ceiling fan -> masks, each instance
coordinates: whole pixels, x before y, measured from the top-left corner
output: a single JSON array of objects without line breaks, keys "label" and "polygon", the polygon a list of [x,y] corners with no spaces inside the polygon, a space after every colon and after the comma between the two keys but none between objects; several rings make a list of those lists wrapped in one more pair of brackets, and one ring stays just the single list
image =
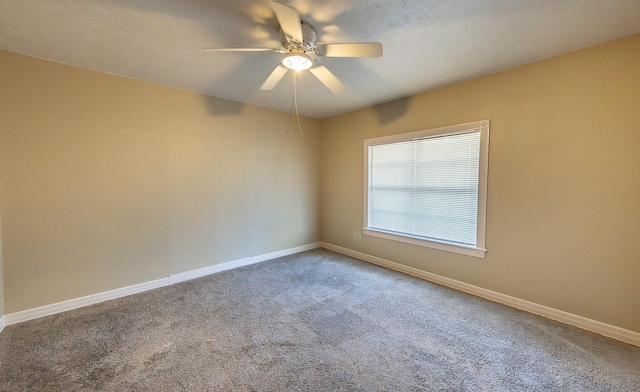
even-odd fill
[{"label": "ceiling fan", "polygon": [[317,35],[313,27],[309,23],[301,21],[300,13],[293,8],[276,1],[271,1],[271,6],[280,25],[279,29],[281,48],[203,48],[208,51],[247,52],[268,51],[283,54],[281,62],[267,78],[259,89],[266,90],[273,90],[289,70],[299,71],[308,70],[333,93],[340,94],[346,89],[339,79],[317,60],[317,56],[332,57],[380,57],[382,53],[382,45],[376,42],[368,43],[344,43],[324,44],[316,42]]}]

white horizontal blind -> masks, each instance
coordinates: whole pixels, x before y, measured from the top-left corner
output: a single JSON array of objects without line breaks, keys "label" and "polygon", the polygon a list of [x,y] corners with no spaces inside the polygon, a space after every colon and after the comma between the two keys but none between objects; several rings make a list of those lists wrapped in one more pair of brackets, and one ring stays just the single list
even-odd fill
[{"label": "white horizontal blind", "polygon": [[481,130],[474,130],[469,132],[435,136],[427,138],[369,146],[368,217],[369,228],[421,238],[472,246],[476,246],[478,207],[478,190]]}]

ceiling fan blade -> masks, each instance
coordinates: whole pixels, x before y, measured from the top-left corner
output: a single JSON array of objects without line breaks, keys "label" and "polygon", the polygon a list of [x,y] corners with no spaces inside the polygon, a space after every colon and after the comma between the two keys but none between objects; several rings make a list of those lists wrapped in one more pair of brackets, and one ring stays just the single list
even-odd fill
[{"label": "ceiling fan blade", "polygon": [[260,88],[262,90],[271,90],[275,88],[280,81],[285,75],[289,69],[282,65],[278,65],[267,78]]},{"label": "ceiling fan blade", "polygon": [[375,43],[348,43],[326,44],[318,44],[316,53],[319,55],[329,57],[381,57],[383,51],[381,43],[373,42]]},{"label": "ceiling fan blade", "polygon": [[335,94],[340,94],[344,92],[346,88],[335,75],[333,75],[323,64],[308,70],[330,90]]},{"label": "ceiling fan blade", "polygon": [[287,37],[295,42],[302,43],[303,40],[300,15],[298,11],[286,5],[276,1],[271,1],[271,6],[274,12],[282,30]]},{"label": "ceiling fan blade", "polygon": [[228,48],[210,47],[206,47],[202,49],[205,51],[216,51],[237,52],[249,52],[268,51],[277,52],[281,51],[279,49],[267,48]]}]

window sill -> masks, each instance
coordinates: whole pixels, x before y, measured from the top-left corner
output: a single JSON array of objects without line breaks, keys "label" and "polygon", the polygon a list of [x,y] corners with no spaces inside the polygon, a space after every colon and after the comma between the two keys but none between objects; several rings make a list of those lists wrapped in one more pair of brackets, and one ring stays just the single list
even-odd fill
[{"label": "window sill", "polygon": [[470,246],[465,246],[451,243],[428,240],[421,238],[404,235],[368,228],[363,228],[363,234],[375,237],[422,246],[441,250],[470,256],[481,258],[485,258],[486,249],[483,249]]}]

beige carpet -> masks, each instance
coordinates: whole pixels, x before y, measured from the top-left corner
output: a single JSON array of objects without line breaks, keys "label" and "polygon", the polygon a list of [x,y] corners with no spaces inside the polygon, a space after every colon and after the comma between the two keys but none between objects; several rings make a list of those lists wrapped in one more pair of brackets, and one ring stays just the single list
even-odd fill
[{"label": "beige carpet", "polygon": [[77,310],[6,327],[0,335],[0,391],[412,391],[640,391],[640,352],[639,348],[323,250],[315,250],[230,271]]}]

